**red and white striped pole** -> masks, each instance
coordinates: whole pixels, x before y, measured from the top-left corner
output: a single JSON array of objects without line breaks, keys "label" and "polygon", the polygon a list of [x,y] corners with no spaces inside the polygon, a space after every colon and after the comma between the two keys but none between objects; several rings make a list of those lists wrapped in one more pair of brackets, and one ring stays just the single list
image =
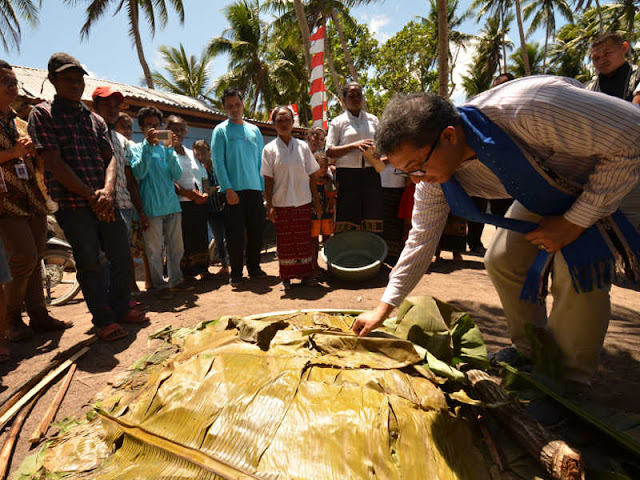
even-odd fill
[{"label": "red and white striped pole", "polygon": [[322,25],[316,29],[316,31],[310,36],[311,41],[312,69],[310,76],[311,89],[310,91],[313,126],[322,128],[328,130],[326,94],[324,82],[324,43],[326,28]]}]

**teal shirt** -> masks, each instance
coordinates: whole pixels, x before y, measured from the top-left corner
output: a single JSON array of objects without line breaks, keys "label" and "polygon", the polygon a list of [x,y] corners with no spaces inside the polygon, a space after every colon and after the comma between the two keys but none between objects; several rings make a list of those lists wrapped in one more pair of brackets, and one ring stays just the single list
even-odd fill
[{"label": "teal shirt", "polygon": [[131,168],[134,175],[139,181],[140,194],[145,212],[148,217],[161,216],[181,212],[181,207],[173,183],[182,177],[182,170],[175,150],[161,145],[152,146],[146,140],[142,142],[131,146]]},{"label": "teal shirt", "polygon": [[264,191],[264,180],[260,173],[261,167],[262,152],[264,145],[262,134],[257,127],[247,122],[241,125],[226,120],[214,129],[211,142],[214,167],[220,186],[221,193],[231,188],[235,191],[250,190]]}]

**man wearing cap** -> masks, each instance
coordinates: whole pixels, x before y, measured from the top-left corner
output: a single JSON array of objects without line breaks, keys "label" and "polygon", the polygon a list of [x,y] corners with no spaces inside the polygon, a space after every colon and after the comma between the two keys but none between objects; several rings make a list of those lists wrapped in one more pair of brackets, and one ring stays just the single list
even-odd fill
[{"label": "man wearing cap", "polygon": [[[131,257],[125,224],[120,216],[114,213],[114,196],[117,173],[117,162],[114,157],[107,126],[103,119],[89,110],[81,101],[85,85],[84,77],[87,73],[77,59],[65,53],[57,53],[51,56],[48,65],[48,78],[55,88],[56,94],[52,103],[44,102],[32,109],[29,118],[29,132],[35,147],[43,159],[47,173],[47,186],[52,197],[60,207],[55,216],[73,249],[80,285],[99,337],[108,341],[122,338],[128,334],[117,322],[125,320],[129,310],[131,266]],[[99,254],[103,250],[110,264],[109,294],[106,298]]]}]

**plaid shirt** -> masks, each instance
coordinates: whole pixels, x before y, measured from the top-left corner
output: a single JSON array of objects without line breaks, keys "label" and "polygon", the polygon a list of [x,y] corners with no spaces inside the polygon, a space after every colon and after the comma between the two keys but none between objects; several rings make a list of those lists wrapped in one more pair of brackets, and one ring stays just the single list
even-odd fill
[{"label": "plaid shirt", "polygon": [[[107,165],[102,157],[102,151],[107,150],[113,152],[106,123],[97,115],[93,113],[81,102],[76,109],[55,98],[53,103],[43,102],[31,110],[29,117],[29,133],[37,150],[58,150],[63,160],[85,184],[95,191],[104,188]],[[57,181],[47,169],[46,181],[51,197],[63,208],[89,207],[89,202],[82,197],[68,190]]]}]

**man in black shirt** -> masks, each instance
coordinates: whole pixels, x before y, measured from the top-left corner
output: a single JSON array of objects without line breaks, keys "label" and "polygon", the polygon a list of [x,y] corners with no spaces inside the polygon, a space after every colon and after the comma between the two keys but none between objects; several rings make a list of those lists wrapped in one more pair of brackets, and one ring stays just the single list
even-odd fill
[{"label": "man in black shirt", "polygon": [[616,33],[611,33],[598,37],[591,45],[591,58],[598,75],[585,85],[586,89],[600,92],[635,103],[640,105],[640,89],[638,85],[640,81],[640,68],[636,65],[631,65],[626,59],[626,55],[629,49],[629,43]]}]

